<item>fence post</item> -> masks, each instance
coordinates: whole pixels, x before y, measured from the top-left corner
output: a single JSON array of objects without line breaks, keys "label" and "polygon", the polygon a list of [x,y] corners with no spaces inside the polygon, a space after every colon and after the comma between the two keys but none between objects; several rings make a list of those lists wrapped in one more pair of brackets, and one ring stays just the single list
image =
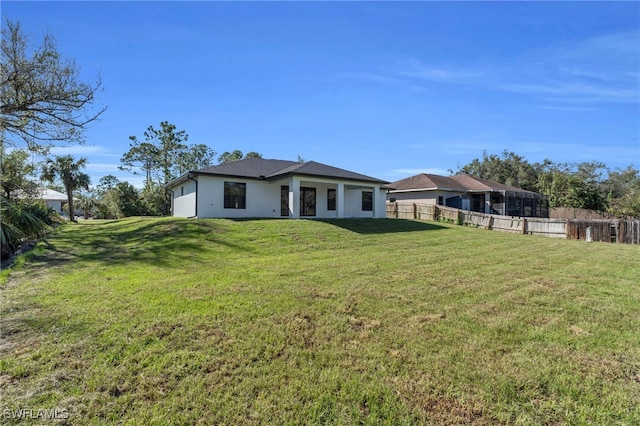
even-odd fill
[{"label": "fence post", "polygon": [[417,219],[417,207],[416,203],[413,203],[413,219]]},{"label": "fence post", "polygon": [[527,219],[524,217],[522,217],[522,234],[526,234],[526,229]]}]

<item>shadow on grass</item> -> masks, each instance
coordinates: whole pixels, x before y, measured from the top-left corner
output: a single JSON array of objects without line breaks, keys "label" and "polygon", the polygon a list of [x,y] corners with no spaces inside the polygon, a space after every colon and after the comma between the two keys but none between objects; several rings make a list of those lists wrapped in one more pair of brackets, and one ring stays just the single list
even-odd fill
[{"label": "shadow on grass", "polygon": [[435,224],[403,219],[316,219],[320,222],[326,223],[361,234],[377,234],[427,231],[446,230],[448,228]]},{"label": "shadow on grass", "polygon": [[[99,223],[91,223],[76,225],[80,228],[76,234],[71,230],[63,236],[59,236],[57,240],[64,243],[56,246],[48,244],[48,252],[58,253],[58,258],[64,260],[72,258],[116,264],[137,261],[163,266],[182,256],[196,257],[215,246],[221,246],[236,251],[251,251],[248,247],[231,242],[219,236],[227,231],[222,227],[211,222],[197,221],[156,220],[140,225],[129,219],[129,223],[114,221]],[[70,246],[69,250],[62,249]]]}]

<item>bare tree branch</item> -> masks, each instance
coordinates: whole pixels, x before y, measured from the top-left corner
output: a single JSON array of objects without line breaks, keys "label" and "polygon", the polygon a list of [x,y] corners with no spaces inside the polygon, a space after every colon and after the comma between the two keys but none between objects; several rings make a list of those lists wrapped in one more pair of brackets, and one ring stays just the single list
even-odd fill
[{"label": "bare tree branch", "polygon": [[[96,93],[103,87],[99,75],[93,83],[81,82],[79,68],[74,61],[61,58],[52,35],[46,35],[38,48],[31,50],[28,37],[22,33],[20,23],[7,20],[6,25],[2,30],[2,37],[0,57],[0,130],[4,139],[16,146],[21,139],[32,151],[45,151],[57,141],[76,142],[83,143],[83,131],[105,111],[106,107],[101,108],[96,111],[89,108],[94,104]],[[6,133],[19,141],[5,138]]]}]

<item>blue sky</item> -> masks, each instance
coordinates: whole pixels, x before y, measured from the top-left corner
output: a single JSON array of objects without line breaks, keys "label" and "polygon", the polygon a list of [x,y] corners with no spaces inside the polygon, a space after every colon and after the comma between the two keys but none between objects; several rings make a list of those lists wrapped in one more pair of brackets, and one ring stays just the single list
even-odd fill
[{"label": "blue sky", "polygon": [[424,171],[445,174],[483,155],[514,151],[533,163],[548,158],[556,162],[602,161],[611,168],[640,167],[640,2],[103,2],[2,2],[2,17],[18,20],[35,42],[47,32],[55,36],[60,51],[81,66],[83,78],[91,80],[99,73],[105,86],[97,102],[108,107],[101,120],[86,133],[86,146],[55,149],[56,154],[68,153],[89,158],[88,172],[95,182],[108,173],[138,185],[142,179],[117,169],[121,157],[129,148],[129,135],[142,139],[145,128],[167,120],[188,133],[190,143],[205,143],[219,153],[236,149],[261,152],[265,158],[313,160],[392,181]]}]

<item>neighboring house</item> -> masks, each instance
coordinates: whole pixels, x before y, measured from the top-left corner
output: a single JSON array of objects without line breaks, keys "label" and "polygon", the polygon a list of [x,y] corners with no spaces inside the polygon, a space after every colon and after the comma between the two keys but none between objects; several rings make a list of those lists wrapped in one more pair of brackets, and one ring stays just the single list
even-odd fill
[{"label": "neighboring house", "polygon": [[[17,199],[41,200],[45,202],[46,206],[54,210],[60,214],[65,215],[69,214],[67,206],[68,200],[67,194],[48,188],[39,188],[32,194],[26,195],[21,191],[17,191],[11,195]],[[76,208],[75,216],[79,216],[83,215],[82,209]],[[74,203],[78,201],[74,198]]]},{"label": "neighboring house", "polygon": [[382,218],[386,216],[386,192],[385,181],[342,169],[311,161],[301,162],[256,158],[250,158],[189,172],[167,184],[167,188],[171,193],[172,216],[208,218],[274,218],[278,217],[301,218],[343,218],[347,217]]},{"label": "neighboring house", "polygon": [[68,200],[67,195],[63,193],[50,189],[46,188],[43,189],[40,197],[38,198],[46,202],[47,208],[51,208],[62,214],[66,210],[63,210],[63,206],[67,205]]},{"label": "neighboring house", "polygon": [[443,205],[476,212],[525,217],[548,217],[548,202],[546,197],[542,194],[465,175],[459,175],[448,177],[424,173],[387,184],[391,188],[387,193],[387,200],[392,201],[410,201],[418,203]]}]

